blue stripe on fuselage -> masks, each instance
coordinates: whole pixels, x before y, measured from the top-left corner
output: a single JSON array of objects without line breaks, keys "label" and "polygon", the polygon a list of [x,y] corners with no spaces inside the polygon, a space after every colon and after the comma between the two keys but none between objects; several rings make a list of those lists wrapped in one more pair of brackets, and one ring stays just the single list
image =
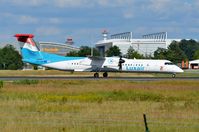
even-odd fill
[{"label": "blue stripe on fuselage", "polygon": [[28,49],[24,48],[22,48],[21,53],[22,51],[23,61],[26,62],[39,65],[52,63],[56,62],[65,61],[77,60],[84,59],[87,57],[67,57],[61,56],[54,54],[44,52],[40,51],[32,51]]}]

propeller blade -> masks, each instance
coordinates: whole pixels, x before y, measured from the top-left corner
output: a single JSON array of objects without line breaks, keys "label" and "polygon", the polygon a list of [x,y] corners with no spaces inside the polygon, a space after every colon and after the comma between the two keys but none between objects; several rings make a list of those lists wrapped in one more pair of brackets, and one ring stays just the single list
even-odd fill
[{"label": "propeller blade", "polygon": [[119,65],[119,70],[122,70],[122,63],[125,63],[125,60],[122,59],[122,56],[120,56],[119,62],[118,67]]}]

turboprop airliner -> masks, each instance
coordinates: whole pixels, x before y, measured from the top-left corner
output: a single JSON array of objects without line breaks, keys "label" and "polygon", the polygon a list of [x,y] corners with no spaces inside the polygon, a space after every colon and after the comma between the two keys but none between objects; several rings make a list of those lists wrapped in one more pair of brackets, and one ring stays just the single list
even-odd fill
[{"label": "turboprop airliner", "polygon": [[59,70],[71,71],[94,72],[94,77],[97,78],[99,77],[99,72],[103,72],[103,77],[108,77],[108,72],[130,72],[159,73],[168,73],[172,74],[172,77],[176,77],[176,73],[182,73],[183,71],[182,69],[175,65],[171,62],[167,60],[135,59],[128,59],[120,57],[92,57],[94,56],[86,57],[66,57],[40,51],[39,47],[38,47],[33,39],[35,35],[29,34],[16,34],[15,36],[20,44],[21,46],[21,51],[23,62],[41,66],[46,67],[47,67]]}]

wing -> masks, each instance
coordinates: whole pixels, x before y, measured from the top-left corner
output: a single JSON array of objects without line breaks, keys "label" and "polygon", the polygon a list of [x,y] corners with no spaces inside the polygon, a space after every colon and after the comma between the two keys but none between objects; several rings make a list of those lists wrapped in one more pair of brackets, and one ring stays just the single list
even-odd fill
[{"label": "wing", "polygon": [[97,60],[99,61],[104,60],[105,62],[105,57],[92,56],[87,57],[91,60]]},{"label": "wing", "polygon": [[93,57],[88,57],[84,59],[79,63],[82,65],[84,65],[89,66],[87,65],[92,66],[99,67],[100,69],[100,65],[101,67],[106,59],[103,57],[95,57],[91,56]]}]

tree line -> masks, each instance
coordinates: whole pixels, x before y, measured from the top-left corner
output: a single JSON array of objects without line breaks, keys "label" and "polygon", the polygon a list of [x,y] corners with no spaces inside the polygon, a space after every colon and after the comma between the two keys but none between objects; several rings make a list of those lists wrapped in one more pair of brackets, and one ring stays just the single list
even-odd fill
[{"label": "tree line", "polygon": [[92,52],[93,54],[93,56],[100,56],[100,55],[99,51],[95,48],[92,48],[88,46],[81,46],[79,51],[71,51],[65,55],[67,56],[82,57],[91,56]]},{"label": "tree line", "polygon": [[160,48],[157,49],[154,53],[154,58],[157,59],[166,59],[172,61],[174,63],[178,63],[182,61],[183,60],[192,60],[199,59],[199,42],[198,42],[194,40],[182,40],[179,42],[174,41],[169,45],[168,49]]},{"label": "tree line", "polygon": [[[76,56],[83,57],[90,56],[92,51],[90,50],[92,50],[91,47],[85,46],[81,46],[79,51],[72,51],[66,54],[66,56]],[[118,46],[112,46],[114,47],[110,47],[106,52],[106,56],[108,57],[117,56],[121,56],[121,52]],[[144,56],[140,54],[132,48],[130,48],[129,47],[128,54],[124,56],[127,58],[135,58],[139,59],[144,58]],[[99,51],[95,48],[93,48],[93,56],[100,56],[100,55]]]}]

